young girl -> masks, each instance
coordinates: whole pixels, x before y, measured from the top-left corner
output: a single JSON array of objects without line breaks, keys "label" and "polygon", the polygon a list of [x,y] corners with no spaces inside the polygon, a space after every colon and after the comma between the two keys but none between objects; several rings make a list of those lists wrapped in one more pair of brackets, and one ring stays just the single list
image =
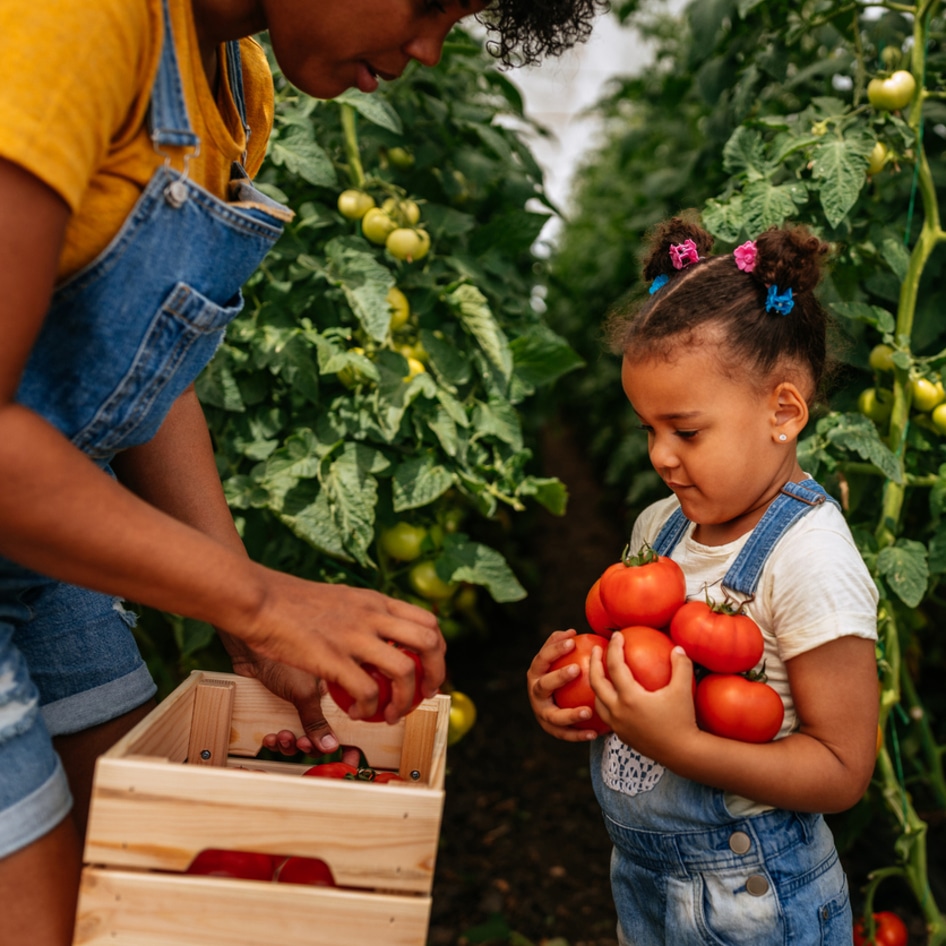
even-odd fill
[{"label": "young girl", "polygon": [[697,728],[692,694],[693,666],[680,647],[673,649],[671,682],[653,693],[638,685],[623,659],[621,632],[614,634],[605,654],[596,648],[589,671],[598,713],[614,731],[600,738],[580,727],[591,711],[555,707],[553,691],[576,674],[577,668],[550,672],[551,663],[574,647],[574,630],[552,633],[528,671],[530,701],[542,728],[561,739],[592,742],[591,779],[613,843],[612,884],[622,946],[721,944],[851,944],[852,926],[847,883],[822,814],[848,809],[862,796],[873,770],[877,717],[877,682],[874,651],[877,594],[837,504],[799,467],[795,447],[825,373],[827,316],[813,294],[827,247],[801,228],[772,229],[728,255],[710,256],[711,237],[695,224],[676,217],[657,230],[644,270],[652,292],[636,312],[612,325],[613,339],[623,355],[622,384],[647,436],[651,463],[674,495],[647,507],[633,527],[631,549],[646,543],[681,564],[689,597],[739,600],[764,633],[764,671],[785,705],[784,723],[775,741],[759,745],[716,736]]},{"label": "young girl", "polygon": [[[482,15],[503,58],[531,60],[586,37],[598,0],[538,3],[521,0],[103,0],[83,4],[68,0],[0,1],[0,562],[0,943],[6,946],[63,946],[70,942],[93,760],[146,712],[156,690],[133,640],[124,598],[209,622],[220,630],[237,669],[295,703],[305,730],[298,747],[328,752],[338,746],[319,709],[319,678],[335,679],[357,698],[353,716],[373,713],[378,690],[360,664],[374,662],[394,681],[390,723],[407,710],[415,687],[413,661],[385,642],[392,639],[420,652],[425,695],[434,692],[444,677],[444,642],[429,612],[365,589],[313,583],[263,568],[247,559],[221,490],[206,426],[191,385],[241,306],[240,289],[292,215],[249,183],[264,157],[273,114],[273,85],[263,51],[250,35],[266,29],[285,76],[305,93],[330,98],[353,86],[366,94],[401,74],[411,60],[434,66],[448,31],[465,16]],[[271,743],[296,748],[294,733],[272,734]]]}]

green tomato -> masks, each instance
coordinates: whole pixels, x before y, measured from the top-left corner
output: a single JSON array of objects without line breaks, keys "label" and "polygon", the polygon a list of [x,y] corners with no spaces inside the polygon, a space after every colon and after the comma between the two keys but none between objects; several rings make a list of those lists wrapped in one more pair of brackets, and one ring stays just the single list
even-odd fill
[{"label": "green tomato", "polygon": [[888,150],[885,144],[880,141],[876,141],[869,156],[869,162],[867,172],[869,176],[873,176],[877,174],[882,170],[886,163],[888,154]]},{"label": "green tomato", "polygon": [[905,70],[897,70],[887,78],[874,78],[868,83],[867,94],[871,105],[876,109],[886,111],[894,111],[905,108],[913,98],[916,88],[916,80],[910,72]]},{"label": "green tomato", "polygon": [[366,211],[362,219],[362,232],[369,241],[382,246],[397,226],[395,222],[386,212],[379,208],[373,207]]},{"label": "green tomato", "polygon": [[[337,372],[338,379],[345,387],[350,389],[367,380],[366,376],[360,371],[356,365],[348,364]],[[352,353],[364,356],[365,352],[363,348],[356,346],[349,350]]]},{"label": "green tomato", "polygon": [[889,419],[892,408],[892,392],[884,389],[868,388],[862,391],[858,400],[858,407],[862,414],[879,424]]},{"label": "green tomato", "polygon": [[406,227],[400,227],[391,231],[384,242],[387,249],[395,258],[409,262],[421,259],[426,256],[430,246],[430,239],[425,231]]},{"label": "green tomato", "polygon": [[931,419],[933,424],[939,433],[946,434],[946,403],[941,403],[932,410],[931,415]]},{"label": "green tomato", "polygon": [[408,574],[408,579],[411,586],[416,593],[429,600],[440,601],[447,599],[453,594],[457,586],[455,582],[445,582],[438,575],[433,561],[425,560],[413,565]]},{"label": "green tomato", "polygon": [[402,377],[403,382],[408,382],[416,376],[420,374],[426,373],[426,366],[420,361],[413,357],[407,357],[408,367],[408,374]]},{"label": "green tomato", "polygon": [[414,157],[407,149],[400,147],[392,147],[387,150],[387,157],[392,166],[399,169],[408,169],[412,167],[415,161]]},{"label": "green tomato", "polygon": [[348,219],[355,220],[361,219],[369,209],[375,207],[375,201],[372,196],[362,191],[354,189],[346,189],[339,196],[337,202],[339,212]]},{"label": "green tomato", "polygon": [[934,382],[926,378],[918,377],[911,381],[912,404],[915,409],[922,412],[928,412],[946,399],[946,391],[941,380]]},{"label": "green tomato", "polygon": [[420,556],[427,533],[427,529],[402,520],[389,528],[383,530],[379,537],[379,544],[382,550],[392,558],[401,561],[412,561]]},{"label": "green tomato", "polygon": [[450,694],[451,703],[448,724],[448,745],[452,745],[458,742],[473,726],[476,720],[476,708],[471,698],[462,692],[454,690]]},{"label": "green tomato", "polygon": [[408,199],[399,200],[394,198],[387,198],[382,205],[382,209],[394,220],[403,226],[414,227],[420,220],[420,209],[415,201]]},{"label": "green tomato", "polygon": [[891,372],[894,368],[893,358],[894,350],[891,346],[882,343],[875,346],[871,351],[869,357],[869,362],[870,366],[874,371],[885,372]]},{"label": "green tomato", "polygon": [[386,297],[390,310],[391,314],[389,326],[390,331],[395,331],[402,327],[408,322],[411,312],[409,302],[405,294],[396,286],[389,289]]}]

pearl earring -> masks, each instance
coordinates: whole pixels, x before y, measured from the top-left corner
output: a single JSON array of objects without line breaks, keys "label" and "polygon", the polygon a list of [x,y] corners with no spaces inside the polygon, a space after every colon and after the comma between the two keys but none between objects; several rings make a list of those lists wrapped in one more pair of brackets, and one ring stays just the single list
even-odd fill
[{"label": "pearl earring", "polygon": [[780,433],[778,437],[779,441],[784,443],[787,439],[787,435],[784,433]]}]

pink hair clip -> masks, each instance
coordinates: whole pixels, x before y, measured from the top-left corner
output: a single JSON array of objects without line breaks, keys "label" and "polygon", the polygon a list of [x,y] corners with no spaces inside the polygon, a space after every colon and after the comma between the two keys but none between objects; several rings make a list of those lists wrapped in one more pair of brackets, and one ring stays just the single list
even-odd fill
[{"label": "pink hair clip", "polygon": [[681,244],[671,244],[669,251],[673,267],[678,270],[683,270],[686,266],[699,261],[699,253],[695,243],[692,239],[687,239]]},{"label": "pink hair clip", "polygon": [[756,267],[757,257],[757,253],[756,242],[749,240],[733,250],[733,254],[737,267],[742,271],[748,273],[752,273]]}]

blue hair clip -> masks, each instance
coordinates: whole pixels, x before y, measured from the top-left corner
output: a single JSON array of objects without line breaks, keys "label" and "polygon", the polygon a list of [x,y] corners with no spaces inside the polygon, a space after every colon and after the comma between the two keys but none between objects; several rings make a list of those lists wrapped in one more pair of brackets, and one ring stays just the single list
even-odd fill
[{"label": "blue hair clip", "polygon": [[794,303],[792,290],[789,286],[783,293],[779,293],[777,285],[772,284],[768,289],[765,306],[766,312],[774,312],[782,316],[788,315],[794,309]]},{"label": "blue hair clip", "polygon": [[659,274],[652,282],[649,289],[649,294],[652,295],[658,291],[668,282],[669,278],[667,274]]}]

